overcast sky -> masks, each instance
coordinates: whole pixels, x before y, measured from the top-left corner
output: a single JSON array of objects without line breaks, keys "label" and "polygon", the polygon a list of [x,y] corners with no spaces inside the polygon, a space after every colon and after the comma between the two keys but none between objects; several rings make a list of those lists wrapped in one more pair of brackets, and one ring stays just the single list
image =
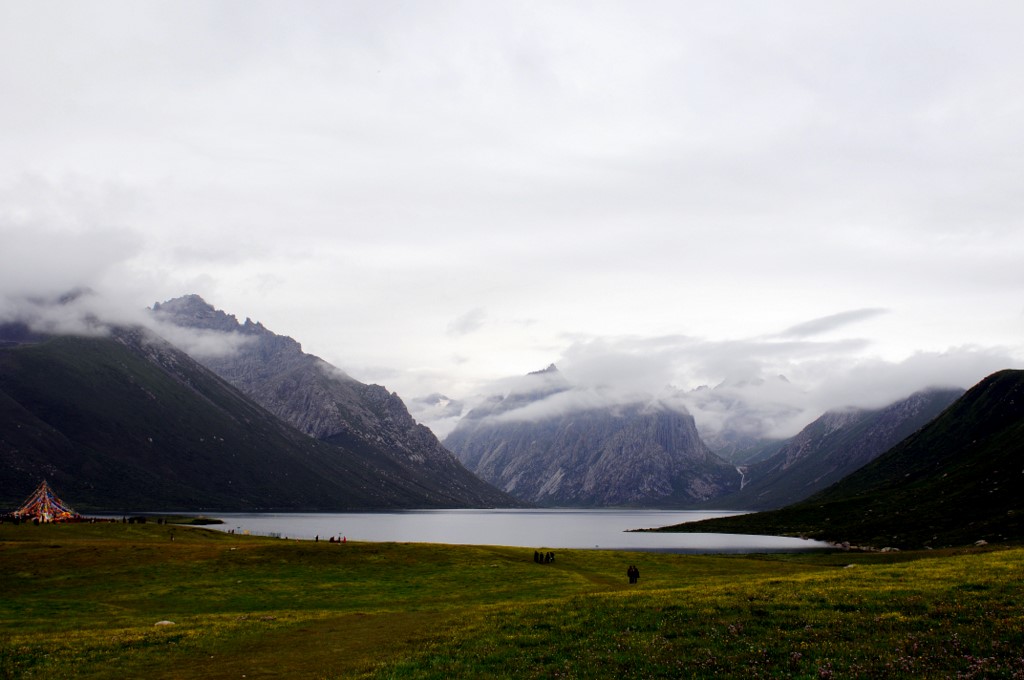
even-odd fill
[{"label": "overcast sky", "polygon": [[217,308],[259,321],[363,381],[382,383],[408,399],[435,391],[466,399],[492,381],[556,364],[580,380],[651,390],[784,374],[818,408],[898,396],[930,383],[970,384],[996,369],[1024,364],[1024,2],[492,2],[0,1],[0,312],[17,308],[19,298],[91,286],[111,309],[136,310],[185,293],[198,293]]}]

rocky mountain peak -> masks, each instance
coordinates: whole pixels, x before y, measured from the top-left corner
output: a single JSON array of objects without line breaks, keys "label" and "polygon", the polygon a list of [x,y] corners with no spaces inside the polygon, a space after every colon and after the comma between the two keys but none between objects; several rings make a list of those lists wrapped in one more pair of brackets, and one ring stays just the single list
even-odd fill
[{"label": "rocky mountain peak", "polygon": [[416,423],[399,396],[381,386],[361,383],[318,357],[303,352],[300,344],[289,337],[277,334],[248,318],[241,325],[234,316],[215,309],[196,294],[154,305],[153,312],[160,320],[188,329],[243,335],[246,340],[231,353],[198,358],[202,364],[230,383],[271,413],[306,434],[351,450],[368,453],[385,461],[387,466],[403,470],[402,474],[432,488],[443,488],[471,505],[482,502],[508,505],[511,499],[472,476],[427,428]]},{"label": "rocky mountain peak", "polygon": [[559,372],[555,364],[551,363],[546,368],[528,373],[528,375],[558,374]]},{"label": "rocky mountain peak", "polygon": [[182,326],[222,331],[233,331],[238,330],[240,326],[236,317],[216,309],[197,294],[190,294],[160,303],[156,301],[151,309],[158,318],[169,321],[177,325]]},{"label": "rocky mountain peak", "polygon": [[574,385],[553,366],[504,382],[504,392],[493,395],[462,418],[444,442],[469,469],[485,480],[523,500],[546,505],[587,506],[677,506],[695,503],[739,488],[740,476],[736,469],[713,454],[700,439],[692,416],[680,409],[646,398],[630,400],[612,390]]},{"label": "rocky mountain peak", "polygon": [[614,408],[593,408],[535,420],[464,419],[444,441],[474,473],[520,499],[545,505],[594,507],[623,505],[652,507],[687,505],[739,489],[740,474],[708,450],[699,437],[691,416],[666,409],[650,409],[642,405]]},{"label": "rocky mountain peak", "polygon": [[294,361],[303,355],[301,344],[288,336],[279,335],[265,328],[263,324],[246,317],[244,324],[239,322],[236,316],[215,308],[198,295],[192,294],[159,303],[155,303],[151,309],[157,319],[180,327],[227,333],[235,333],[255,339],[254,352],[262,362],[270,360]]}]

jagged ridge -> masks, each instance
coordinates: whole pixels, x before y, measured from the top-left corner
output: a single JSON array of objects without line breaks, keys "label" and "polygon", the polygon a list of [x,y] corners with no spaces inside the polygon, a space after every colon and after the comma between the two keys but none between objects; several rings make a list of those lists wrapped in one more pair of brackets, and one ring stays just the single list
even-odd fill
[{"label": "jagged ridge", "polygon": [[589,506],[684,506],[739,488],[740,475],[735,468],[715,456],[699,439],[692,416],[652,404],[635,404],[597,409],[573,410],[565,414],[527,419],[516,418],[514,413],[572,388],[552,366],[544,371],[528,375],[526,388],[494,399],[469,413],[444,441],[468,467],[484,479],[523,500],[546,505]]},{"label": "jagged ridge", "polygon": [[235,352],[196,356],[199,361],[278,417],[311,436],[377,457],[402,470],[424,487],[441,490],[468,506],[509,506],[518,502],[475,477],[437,439],[429,429],[415,422],[400,397],[381,386],[361,383],[318,357],[304,353],[299,343],[289,337],[278,335],[247,318],[243,324],[236,317],[214,308],[197,295],[189,295],[153,305],[153,312],[157,319],[181,327],[211,331],[237,339]]}]

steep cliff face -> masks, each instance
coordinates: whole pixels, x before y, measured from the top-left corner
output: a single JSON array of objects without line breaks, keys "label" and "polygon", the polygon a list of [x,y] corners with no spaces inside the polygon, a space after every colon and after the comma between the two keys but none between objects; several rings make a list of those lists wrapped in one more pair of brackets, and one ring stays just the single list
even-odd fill
[{"label": "steep cliff face", "polygon": [[964,392],[958,389],[925,390],[881,409],[851,409],[826,413],[784,443],[774,455],[765,461],[749,466],[746,471],[747,482],[740,492],[714,501],[716,506],[743,509],[772,509],[802,500],[836,482],[870,462],[936,417]]},{"label": "steep cliff face", "polygon": [[[482,478],[520,499],[540,504],[587,507],[612,506],[684,506],[739,489],[740,476],[736,469],[713,454],[700,440],[691,416],[659,406],[642,404],[578,410],[559,407],[558,397],[567,397],[562,404],[571,402],[572,388],[548,368],[534,388],[497,398],[468,414],[444,442],[472,470]],[[553,397],[558,414],[545,416],[538,405]]]},{"label": "steep cliff face", "polygon": [[391,393],[381,386],[361,383],[319,358],[303,352],[300,344],[291,338],[279,335],[248,319],[242,324],[234,316],[215,309],[198,296],[190,295],[154,305],[153,312],[160,320],[181,327],[208,332],[210,336],[194,339],[196,359],[275,415],[310,436],[367,452],[375,452],[414,475],[421,476],[426,484],[443,485],[472,505],[509,505],[513,500],[473,476],[437,439],[429,429],[416,423],[397,394]]}]

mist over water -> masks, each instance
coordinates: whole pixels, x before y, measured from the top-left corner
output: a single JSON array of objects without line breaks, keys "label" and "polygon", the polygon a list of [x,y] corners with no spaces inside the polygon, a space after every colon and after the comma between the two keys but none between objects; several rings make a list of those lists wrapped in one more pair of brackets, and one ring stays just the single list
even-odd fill
[{"label": "mist over water", "polygon": [[653,533],[632,531],[743,513],[720,511],[539,509],[535,510],[427,510],[380,513],[226,513],[217,515],[225,524],[210,527],[218,530],[303,540],[343,538],[349,541],[440,543],[458,545],[497,545],[554,549],[602,549],[694,553],[794,551],[827,548],[826,543],[787,537],[695,533]]}]

